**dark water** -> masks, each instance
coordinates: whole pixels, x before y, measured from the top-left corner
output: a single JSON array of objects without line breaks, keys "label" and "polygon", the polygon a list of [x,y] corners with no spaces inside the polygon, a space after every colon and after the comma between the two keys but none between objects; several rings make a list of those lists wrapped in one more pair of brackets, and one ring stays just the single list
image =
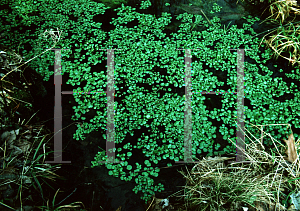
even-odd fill
[{"label": "dark water", "polygon": [[[77,128],[71,118],[74,113],[72,107],[77,105],[71,95],[63,95],[62,99],[63,115],[63,160],[70,160],[72,164],[63,164],[61,169],[57,173],[65,178],[65,181],[57,181],[53,186],[65,191],[57,196],[57,204],[75,190],[73,194],[62,203],[67,204],[76,201],[82,201],[86,207],[92,210],[115,210],[121,205],[123,210],[146,210],[138,196],[134,194],[131,190],[135,185],[135,181],[127,182],[122,181],[118,178],[108,176],[108,170],[103,166],[91,169],[91,162],[98,151],[98,146],[105,150],[106,143],[102,136],[104,131],[96,131],[88,134],[86,140],[78,142],[72,138]],[[184,165],[178,165],[171,168],[163,168],[159,174],[159,178],[155,178],[155,182],[162,182],[165,186],[165,191],[156,195],[159,198],[164,198],[182,189],[176,186],[185,186],[185,181],[176,170],[181,169],[185,170]],[[41,109],[42,119],[47,120],[46,125],[53,131],[54,86],[53,83],[53,75],[48,82],[43,82],[48,94],[43,98],[36,99],[34,104],[36,109]],[[176,25],[180,21],[174,20],[176,14],[183,11],[175,7],[181,3],[188,4],[188,1],[170,1],[171,7],[165,7],[161,1],[153,1],[152,6],[146,10],[135,10],[148,14],[155,14],[158,18],[162,11],[171,12],[173,20],[171,24],[175,27],[164,30],[167,33],[175,32],[177,29]],[[283,59],[269,60],[267,67],[275,73],[271,77],[280,77],[290,85],[291,82],[298,83],[294,80],[287,79],[286,76],[278,71],[281,67],[286,72],[290,72],[293,68]],[[112,18],[117,18],[117,12],[109,8],[104,15],[99,15],[95,17],[95,21],[102,22],[104,31],[114,30],[114,26],[108,24]],[[221,96],[213,95],[206,95],[205,104],[208,110],[213,110],[213,108],[221,108]],[[134,136],[127,136],[123,143],[131,142],[133,146],[142,133],[149,134],[145,127],[140,130],[135,130]],[[129,163],[141,162],[144,160],[142,152],[134,148],[132,158]],[[68,91],[78,87],[65,84],[69,77],[67,73],[63,76],[62,91]],[[259,33],[275,27],[271,25],[261,25],[255,24],[254,29]],[[226,25],[230,24],[234,24],[242,27],[243,20],[223,20],[222,23]],[[213,73],[213,76],[217,76],[220,81],[226,81],[226,74],[210,69]],[[105,70],[106,62],[102,63],[92,67],[92,71]],[[180,88],[172,87],[172,91],[182,96],[184,95],[184,87]],[[285,95],[277,100],[283,101],[294,98],[292,95]],[[221,123],[213,119],[209,119],[218,130]],[[249,100],[245,99],[245,105],[253,110],[253,105],[251,105]],[[223,144],[221,134],[217,132],[217,141]],[[95,115],[92,110],[87,116],[87,121]],[[135,7],[137,1],[129,1],[128,5]],[[157,166],[165,167],[167,162],[161,162]],[[255,62],[245,56],[245,61],[253,63]],[[115,98],[115,101],[122,102],[123,98]],[[295,133],[300,133],[299,129],[292,128]],[[159,130],[164,132],[164,127],[160,125]],[[151,90],[151,86],[143,85],[147,89]],[[153,71],[164,71],[158,68]],[[175,202],[175,198],[171,198],[171,202]],[[234,8],[235,4],[228,2]],[[278,64],[277,69],[272,65]],[[225,89],[227,87],[216,87]],[[53,70],[53,66],[48,69]],[[84,83],[80,86],[83,87]]]}]

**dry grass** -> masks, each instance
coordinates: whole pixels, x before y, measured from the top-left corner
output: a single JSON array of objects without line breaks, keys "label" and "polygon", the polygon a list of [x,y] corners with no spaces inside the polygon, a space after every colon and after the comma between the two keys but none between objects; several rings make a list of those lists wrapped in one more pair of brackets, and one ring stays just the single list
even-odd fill
[{"label": "dry grass", "polygon": [[300,14],[299,6],[297,5],[297,1],[295,0],[278,0],[280,1],[275,1],[269,6],[269,10],[271,14],[272,15],[267,18],[270,18],[274,20],[277,20],[279,17],[282,24],[292,13],[295,14]]},{"label": "dry grass", "polygon": [[[265,36],[264,35],[265,42],[269,48],[271,48],[274,52],[275,58],[281,57],[289,61],[293,66],[296,64],[300,65],[299,41],[300,25],[289,24],[289,26],[285,27],[281,27],[276,30],[274,30],[269,33]],[[265,39],[265,37],[270,34],[272,34],[267,38],[269,39]],[[284,57],[284,53],[289,54],[288,58],[286,54]]]},{"label": "dry grass", "polygon": [[[213,157],[204,158],[189,171],[186,173],[179,171],[186,179],[186,185],[184,188],[184,195],[178,197],[184,197],[186,204],[184,210],[248,210],[255,208],[259,210],[286,210],[288,209],[284,206],[291,193],[299,188],[299,161],[298,157],[293,163],[288,162],[283,154],[286,147],[266,133],[262,130],[262,134],[260,138],[255,138],[246,128],[245,136],[250,140],[250,144],[246,144],[246,150],[242,149],[248,162],[233,162],[226,165],[224,161],[233,158],[221,157]],[[262,143],[263,136],[270,137],[274,147],[266,149]],[[299,149],[299,138],[296,144],[296,149]]]},{"label": "dry grass", "polygon": [[[261,13],[264,14],[268,8],[269,17],[262,22],[269,21],[277,24],[279,27],[274,30],[272,30],[263,37],[262,41],[264,41],[270,49],[271,48],[274,52],[275,58],[281,57],[289,61],[293,67],[296,63],[299,67],[300,66],[299,46],[299,21],[300,8],[296,0],[268,0],[269,6]],[[260,0],[260,2],[264,2],[266,0]],[[251,3],[251,0],[247,1]]]}]

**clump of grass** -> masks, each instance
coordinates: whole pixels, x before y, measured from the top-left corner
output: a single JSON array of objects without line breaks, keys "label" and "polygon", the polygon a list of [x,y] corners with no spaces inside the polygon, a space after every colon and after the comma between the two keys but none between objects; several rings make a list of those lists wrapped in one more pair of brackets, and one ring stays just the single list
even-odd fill
[{"label": "clump of grass", "polygon": [[[1,114],[0,123],[1,127],[0,134],[0,161],[1,165],[0,172],[0,188],[4,190],[8,188],[15,189],[15,197],[11,196],[1,199],[0,204],[5,207],[15,211],[19,205],[21,210],[28,199],[25,190],[30,189],[34,195],[34,189],[41,197],[45,206],[40,207],[44,210],[63,210],[67,205],[58,207],[64,200],[59,203],[55,203],[55,198],[58,192],[57,191],[52,202],[52,206],[47,203],[43,188],[45,183],[52,189],[51,185],[48,184],[49,180],[54,181],[61,176],[54,173],[62,164],[54,165],[45,163],[46,156],[54,152],[49,150],[47,144],[49,140],[45,141],[48,134],[45,135],[46,129],[38,123],[33,124],[34,118],[37,113],[33,111],[29,92],[26,88],[31,85],[27,83],[26,77],[23,74],[24,71],[19,68],[39,56],[38,54],[26,62],[22,62],[24,57],[7,47],[0,45],[0,65],[1,69],[0,74],[1,78],[0,83],[0,95],[1,103],[0,108]],[[24,106],[29,109],[25,112],[31,115],[28,121],[21,121],[20,117],[27,116],[22,112],[17,112]],[[42,35],[47,36],[48,33],[53,38],[55,38],[53,31],[47,31]],[[5,204],[8,198],[12,200],[15,206]],[[78,202],[69,205],[69,207],[78,207]],[[34,202],[36,205],[39,201],[35,196]],[[24,92],[29,94],[24,96]]]},{"label": "clump of grass", "polygon": [[[269,38],[265,41],[270,48],[274,51],[274,54],[277,59],[279,56],[287,60],[293,65],[298,64],[299,66],[300,62],[299,43],[299,39],[300,25],[288,24],[289,25],[285,27],[281,27],[277,28],[277,32],[271,31],[274,33],[273,34],[269,36]],[[284,55],[287,54],[289,55]]]},{"label": "clump of grass", "polygon": [[[261,14],[265,13],[268,8],[270,16],[264,21],[269,21],[278,25],[275,30],[272,30],[265,35],[263,41],[268,44],[265,46],[271,48],[274,52],[273,54],[275,58],[281,57],[289,61],[293,66],[296,64],[300,65],[299,58],[300,60],[299,53],[299,40],[298,36],[299,32],[299,21],[294,21],[299,19],[298,15],[300,14],[300,8],[296,0],[281,0],[279,1],[275,0],[268,0],[268,7]],[[251,3],[251,0],[246,1]],[[266,2],[263,0],[259,1],[262,2]],[[292,14],[295,17],[291,18]]]},{"label": "clump of grass", "polygon": [[[187,180],[186,186],[184,188],[184,195],[180,196],[185,198],[186,202],[186,206],[195,210],[237,210],[242,207],[247,207],[267,206],[272,210],[278,209],[285,210],[290,205],[289,196],[299,190],[300,184],[298,180],[300,175],[299,167],[300,163],[298,159],[291,163],[285,160],[284,150],[285,146],[268,134],[263,131],[261,137],[257,138],[246,129],[249,135],[245,134],[251,141],[246,147],[244,151],[246,157],[245,162],[234,162],[226,165],[224,161],[233,158],[223,157],[209,157],[202,160],[198,159],[199,163],[192,168],[190,172],[187,169],[187,173],[180,171]],[[274,146],[266,149],[262,142],[264,136],[270,137]],[[299,150],[299,138],[296,144],[296,149]],[[229,140],[238,147],[235,143]],[[256,124],[255,127],[259,128]]]},{"label": "clump of grass", "polygon": [[278,0],[274,0],[272,1],[268,1],[270,2],[269,9],[271,16],[267,17],[270,19],[277,20],[279,17],[282,24],[291,14],[291,13],[296,14],[300,14],[299,6],[298,5],[296,0],[284,0],[276,1]]}]

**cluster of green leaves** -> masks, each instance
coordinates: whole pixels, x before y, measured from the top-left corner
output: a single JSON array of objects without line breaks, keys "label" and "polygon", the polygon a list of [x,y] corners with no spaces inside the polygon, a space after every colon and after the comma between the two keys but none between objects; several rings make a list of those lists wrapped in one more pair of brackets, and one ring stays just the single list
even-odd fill
[{"label": "cluster of green leaves", "polygon": [[[40,33],[49,28],[61,28],[65,36],[56,48],[72,49],[64,52],[62,66],[71,76],[67,83],[76,86],[85,81],[87,86],[74,89],[73,92],[104,92],[107,80],[104,70],[91,74],[91,66],[106,60],[105,52],[97,49],[123,49],[114,52],[116,97],[124,97],[123,101],[115,104],[115,142],[124,146],[116,149],[116,160],[122,163],[104,163],[110,174],[126,181],[134,180],[137,184],[133,191],[141,193],[144,200],[148,200],[153,193],[164,189],[162,184],[155,184],[154,179],[159,173],[158,163],[163,160],[167,160],[170,167],[172,161],[183,160],[184,148],[184,106],[185,98],[174,92],[174,88],[183,88],[185,71],[184,52],[175,49],[199,49],[192,52],[192,58],[198,58],[193,64],[192,88],[194,92],[209,91],[229,91],[216,89],[224,84],[204,66],[227,72],[227,84],[231,86],[230,91],[234,92],[236,88],[237,74],[236,69],[237,53],[229,50],[241,48],[253,49],[244,53],[256,62],[253,64],[245,62],[245,92],[252,105],[257,105],[253,111],[245,107],[246,120],[258,124],[292,123],[299,129],[299,120],[295,115],[299,110],[296,104],[296,98],[285,103],[281,103],[273,99],[273,95],[280,96],[290,92],[299,98],[296,87],[292,85],[288,91],[285,83],[276,78],[272,82],[270,70],[264,65],[270,58],[271,51],[267,51],[260,55],[258,38],[252,38],[255,34],[251,26],[258,18],[246,17],[247,21],[240,30],[234,25],[227,29],[223,28],[215,16],[209,23],[200,15],[194,15],[186,13],[178,15],[177,19],[182,21],[178,31],[167,36],[162,30],[171,22],[171,14],[163,13],[158,19],[152,15],[137,13],[135,8],[123,5],[116,9],[119,17],[112,20],[115,29],[107,33],[101,30],[101,23],[93,22],[93,15],[103,14],[107,8],[102,4],[84,0],[78,1],[67,0],[62,3],[55,0],[50,2],[38,0],[22,13],[24,17],[16,18],[20,11],[14,9],[18,4],[6,2],[12,9],[11,13],[5,10],[1,11],[0,16],[6,16],[11,25],[6,27],[2,19],[1,30],[7,30],[10,41],[1,39],[2,43],[17,47],[22,41],[31,45],[33,49],[50,47],[50,42],[39,37]],[[222,96],[222,109],[207,110],[204,104],[206,95],[194,94],[192,99],[193,117],[193,157],[203,152],[212,155],[235,151],[235,147],[230,143],[221,149],[220,143],[215,142],[217,128],[208,121],[208,117],[223,122],[220,132],[225,140],[234,139],[236,133],[228,127],[235,127],[234,117],[236,108],[236,95],[230,94]],[[100,128],[105,132],[107,112],[105,108],[107,101],[106,97],[80,94],[73,96],[78,105],[73,107],[75,114],[73,120],[83,120],[83,127],[79,126],[73,137],[77,140],[85,140],[85,135]],[[44,76],[44,80],[48,80],[52,72],[47,71],[46,64],[53,65],[54,53],[49,52],[29,64]],[[143,163],[137,163],[133,166],[128,164],[128,160],[133,156],[133,148],[142,151],[145,159]],[[28,30],[21,34],[14,33],[14,28],[25,24],[29,25],[35,23],[39,26],[34,35]],[[139,137],[136,145],[122,142],[126,137],[133,136],[138,129],[148,130],[149,135],[144,134]],[[92,162],[93,167],[100,165],[97,161],[106,161],[105,151],[100,151]],[[98,114],[88,122],[84,115],[93,109]],[[195,25],[207,27],[202,32],[192,31]],[[24,48],[23,53],[29,59],[37,53],[33,51],[27,52]],[[140,9],[145,9],[152,4],[148,0],[142,2]],[[130,28],[125,25],[135,20],[138,24]],[[151,86],[151,91],[137,84],[146,84]],[[289,74],[288,77],[300,80],[296,74]],[[271,106],[269,111],[262,107],[265,103]],[[259,69],[267,73],[264,77],[258,73]],[[165,131],[161,132],[157,126],[164,126]],[[158,70],[165,70],[166,74],[161,74]],[[252,128],[247,128],[251,133],[256,131]],[[291,113],[286,107],[291,106]],[[219,6],[213,9],[220,10]]]},{"label": "cluster of green leaves", "polygon": [[[91,64],[97,63],[103,56],[105,52],[93,52],[94,48],[98,48],[98,44],[105,38],[105,33],[100,29],[102,24],[92,21],[95,15],[103,14],[107,8],[102,4],[91,1],[79,0],[80,1],[69,0],[63,1],[55,0],[51,2],[43,0],[8,1],[4,0],[0,5],[9,5],[10,9],[0,10],[1,24],[1,30],[6,35],[1,38],[1,44],[9,46],[17,46],[16,49],[19,49],[24,56],[24,60],[27,61],[53,45],[49,39],[41,36],[46,30],[57,29],[62,32],[61,41],[54,47],[64,49],[71,49],[62,52],[66,58],[74,57],[74,61],[69,61],[61,62],[65,72],[69,72],[74,80],[70,83],[79,85],[83,73],[89,71]],[[53,73],[53,71],[48,71],[48,66],[53,65],[54,59],[54,51],[49,51],[32,61],[29,65],[43,76],[46,82]],[[91,57],[86,64],[81,62],[86,55]],[[33,50],[29,51],[25,50],[25,45],[32,47]],[[33,32],[27,27],[32,27],[36,26],[37,30]],[[81,53],[84,49],[86,51],[85,56]],[[89,75],[83,78],[90,78],[93,76]],[[21,29],[22,32],[18,33]]]}]

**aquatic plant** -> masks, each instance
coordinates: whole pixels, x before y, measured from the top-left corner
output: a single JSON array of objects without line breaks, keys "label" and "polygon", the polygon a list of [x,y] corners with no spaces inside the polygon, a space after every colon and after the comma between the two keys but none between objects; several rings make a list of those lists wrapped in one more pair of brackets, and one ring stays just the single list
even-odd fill
[{"label": "aquatic plant", "polygon": [[[159,164],[165,160],[171,167],[175,161],[183,160],[184,150],[184,107],[185,97],[178,93],[184,89],[185,53],[175,49],[198,49],[191,51],[193,72],[192,86],[195,93],[192,98],[193,118],[193,139],[192,152],[194,157],[207,153],[208,156],[234,152],[236,148],[228,139],[233,140],[236,116],[236,95],[232,94],[220,95],[222,105],[221,109],[208,110],[205,103],[209,98],[200,91],[235,92],[237,81],[237,52],[229,50],[241,48],[251,49],[244,54],[255,62],[245,62],[245,96],[254,106],[253,110],[245,106],[245,118],[251,122],[262,125],[276,123],[292,123],[299,129],[299,119],[296,114],[300,109],[296,106],[299,93],[293,82],[287,90],[287,84],[279,78],[271,79],[272,72],[265,66],[271,55],[270,49],[262,53],[259,48],[260,40],[256,37],[251,25],[260,19],[249,16],[241,29],[234,25],[226,29],[220,23],[217,17],[207,21],[203,16],[184,13],[176,18],[182,22],[177,33],[166,34],[163,29],[171,23],[171,15],[164,12],[160,17],[136,12],[134,8],[123,5],[115,9],[119,17],[112,20],[113,30],[106,32],[100,29],[102,24],[94,21],[94,16],[105,13],[106,7],[102,4],[84,0],[76,1],[67,0],[62,3],[55,0],[50,3],[42,0],[37,0],[35,4],[27,4],[26,11],[15,10],[17,3],[6,2],[12,11],[4,10],[0,12],[1,17],[6,17],[6,20],[1,19],[1,31],[7,31],[5,36],[0,38],[1,42],[21,49],[26,58],[30,58],[37,53],[38,49],[50,47],[49,41],[39,38],[39,34],[49,28],[59,28],[64,31],[64,36],[56,48],[71,49],[63,52],[62,63],[63,73],[69,73],[68,84],[75,86],[86,85],[82,87],[74,88],[73,92],[104,92],[107,82],[106,71],[95,68],[99,63],[106,62],[106,52],[100,49],[123,49],[114,53],[115,71],[115,127],[116,161],[124,161],[120,163],[97,163],[106,160],[105,151],[101,150],[92,162],[92,166],[105,165],[109,170],[109,175],[117,177],[123,180],[137,182],[133,192],[141,194],[142,199],[147,201],[153,193],[165,190],[163,184],[156,183],[155,178],[160,174]],[[97,130],[106,131],[106,108],[107,98],[103,95],[74,94],[74,99],[78,105],[73,107],[75,114],[71,119],[83,122],[74,135],[74,140],[84,140],[87,133]],[[44,76],[47,81],[54,71],[48,71],[47,67],[53,65],[54,53],[48,52],[30,63],[31,67]],[[133,149],[142,152],[144,162],[131,164],[130,161],[134,155]],[[137,130],[147,131],[136,140],[136,144],[123,142],[127,137],[134,136]],[[294,94],[295,98],[285,102],[275,101],[274,96],[282,96],[288,93]],[[212,72],[212,68],[226,73],[226,82],[220,81]],[[220,123],[219,132],[223,137],[222,142],[217,142],[217,128],[209,119],[215,119]],[[275,138],[280,138],[274,131],[284,132],[282,128],[265,129]],[[34,24],[39,27],[35,34],[25,27]],[[142,1],[140,9],[145,9],[151,5],[151,1]],[[295,73],[285,75],[298,81],[299,68]],[[93,119],[87,119],[87,114],[92,110],[97,112]],[[205,27],[201,32],[194,30],[195,25]],[[22,26],[24,32],[16,34],[15,29]],[[34,49],[27,51],[21,42]],[[220,88],[225,85],[231,86],[227,91]],[[252,128],[246,128],[253,133],[257,131]],[[268,110],[263,107],[269,105]],[[268,145],[268,138],[264,142]],[[264,75],[259,74],[259,69]],[[164,127],[163,131],[158,127]]]}]

